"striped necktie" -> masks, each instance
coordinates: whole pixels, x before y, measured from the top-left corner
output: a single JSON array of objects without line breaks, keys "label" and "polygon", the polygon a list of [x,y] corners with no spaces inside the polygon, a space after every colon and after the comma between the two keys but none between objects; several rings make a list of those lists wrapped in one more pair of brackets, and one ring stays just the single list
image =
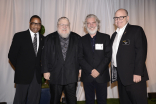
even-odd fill
[{"label": "striped necktie", "polygon": [[37,54],[37,34],[34,34],[34,38],[33,45],[36,56]]}]

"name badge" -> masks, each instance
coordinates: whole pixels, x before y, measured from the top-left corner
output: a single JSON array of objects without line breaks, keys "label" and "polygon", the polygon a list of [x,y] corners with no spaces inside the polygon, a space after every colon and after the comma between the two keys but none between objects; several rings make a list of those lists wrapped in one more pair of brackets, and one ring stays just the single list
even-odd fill
[{"label": "name badge", "polygon": [[95,50],[103,50],[103,44],[95,44]]}]

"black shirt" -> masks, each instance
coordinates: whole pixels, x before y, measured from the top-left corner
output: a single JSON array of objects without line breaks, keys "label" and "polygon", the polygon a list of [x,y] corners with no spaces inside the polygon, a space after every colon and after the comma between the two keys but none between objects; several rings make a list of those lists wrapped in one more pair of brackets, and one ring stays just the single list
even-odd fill
[{"label": "black shirt", "polygon": [[92,38],[90,35],[92,49],[93,53],[95,51],[95,47],[96,35]]}]

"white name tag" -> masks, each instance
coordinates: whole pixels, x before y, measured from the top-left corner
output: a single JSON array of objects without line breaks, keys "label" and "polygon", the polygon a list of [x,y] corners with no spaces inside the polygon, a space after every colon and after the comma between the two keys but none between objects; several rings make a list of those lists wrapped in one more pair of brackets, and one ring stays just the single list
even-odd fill
[{"label": "white name tag", "polygon": [[95,50],[103,50],[103,44],[95,44]]}]

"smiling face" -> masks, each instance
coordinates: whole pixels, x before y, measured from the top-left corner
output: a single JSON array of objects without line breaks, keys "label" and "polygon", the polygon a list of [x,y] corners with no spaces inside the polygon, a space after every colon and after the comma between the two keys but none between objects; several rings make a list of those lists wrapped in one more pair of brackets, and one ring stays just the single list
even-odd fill
[{"label": "smiling face", "polygon": [[88,17],[86,27],[89,34],[91,35],[95,35],[98,29],[96,19],[93,17],[89,18]]},{"label": "smiling face", "polygon": [[116,26],[119,28],[121,28],[125,26],[128,22],[129,18],[129,16],[127,16],[127,14],[125,10],[121,9],[122,10],[118,10],[115,14],[115,17],[119,17],[126,16],[121,20],[118,18],[118,19],[114,21]]},{"label": "smiling face", "polygon": [[59,20],[57,29],[59,34],[60,35],[64,38],[67,38],[69,36],[70,32],[70,24],[68,20],[64,18],[60,20]]},{"label": "smiling face", "polygon": [[32,18],[31,22],[30,20],[29,26],[30,30],[34,33],[37,33],[41,28],[41,22],[39,18]]}]

